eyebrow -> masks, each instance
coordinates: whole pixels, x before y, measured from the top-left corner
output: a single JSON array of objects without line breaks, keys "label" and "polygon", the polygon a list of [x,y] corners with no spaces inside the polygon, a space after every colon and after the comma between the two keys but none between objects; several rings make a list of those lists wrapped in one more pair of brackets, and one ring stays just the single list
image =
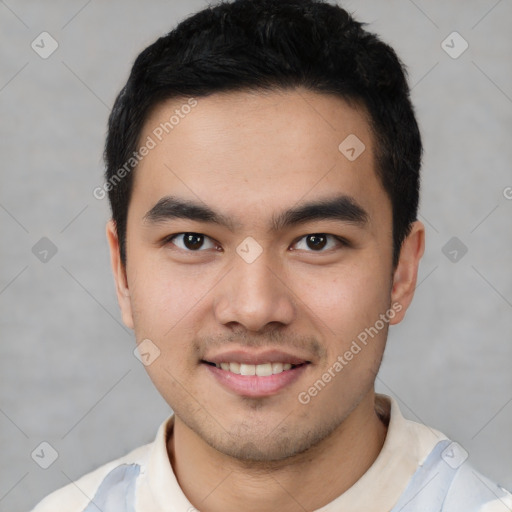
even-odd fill
[{"label": "eyebrow", "polygon": [[[277,232],[290,227],[313,221],[324,220],[335,220],[355,225],[359,227],[365,227],[369,222],[369,214],[352,197],[345,195],[340,195],[335,197],[301,204],[300,206],[293,207],[272,217],[271,222],[271,231]],[[234,232],[240,224],[234,223],[232,219],[225,215],[215,211],[206,205],[198,202],[173,196],[164,196],[144,216],[144,221],[153,225],[173,219],[184,219],[220,225]]]}]

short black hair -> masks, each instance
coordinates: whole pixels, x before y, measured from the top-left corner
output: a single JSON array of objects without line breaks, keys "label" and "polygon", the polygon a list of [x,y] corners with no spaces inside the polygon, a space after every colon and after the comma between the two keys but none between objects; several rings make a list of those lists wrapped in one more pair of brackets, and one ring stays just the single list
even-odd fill
[{"label": "short black hair", "polygon": [[119,240],[121,261],[126,264],[126,223],[133,181],[131,169],[136,167],[134,156],[145,121],[153,108],[165,100],[183,97],[204,97],[217,92],[252,90],[284,90],[302,87],[314,92],[331,94],[364,107],[375,139],[376,172],[392,204],[393,218],[393,267],[397,264],[401,246],[417,216],[419,196],[422,147],[421,138],[411,102],[405,67],[391,47],[369,32],[344,9],[321,0],[235,0],[210,6],[185,19],[173,30],[142,51],[136,59],[126,84],[117,97],[108,121],[108,132],[104,151],[109,198]]}]

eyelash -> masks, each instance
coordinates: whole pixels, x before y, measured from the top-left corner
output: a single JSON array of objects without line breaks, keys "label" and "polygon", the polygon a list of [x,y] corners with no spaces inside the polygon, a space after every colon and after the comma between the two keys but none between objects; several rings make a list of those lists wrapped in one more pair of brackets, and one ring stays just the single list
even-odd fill
[{"label": "eyelash", "polygon": [[[350,243],[345,239],[341,237],[334,235],[326,233],[321,233],[309,233],[300,237],[293,242],[293,245],[295,245],[300,241],[312,235],[322,235],[334,240],[338,242],[341,247],[349,247]],[[184,235],[198,235],[203,237],[211,241],[215,241],[213,239],[201,233],[191,232],[182,232],[170,235],[166,237],[162,240],[162,245],[166,245],[171,244],[175,245],[172,241],[177,237]],[[186,252],[192,253],[199,252],[203,252],[208,249],[189,250],[191,249],[177,247],[177,249]],[[317,251],[311,250],[305,251],[312,253],[326,253],[333,249],[323,250],[323,248]]]}]

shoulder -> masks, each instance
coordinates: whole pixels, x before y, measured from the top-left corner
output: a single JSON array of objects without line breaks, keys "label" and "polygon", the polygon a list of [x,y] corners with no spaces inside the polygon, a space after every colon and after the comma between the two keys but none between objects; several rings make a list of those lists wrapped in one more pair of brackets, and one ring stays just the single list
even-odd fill
[{"label": "shoulder", "polygon": [[503,487],[488,478],[475,469],[471,464],[466,461],[457,469],[454,476],[446,497],[443,508],[444,512],[472,511],[477,512],[507,512],[512,510],[512,494]]},{"label": "shoulder", "polygon": [[120,492],[126,493],[132,490],[139,472],[144,468],[151,447],[153,443],[149,443],[133,450],[124,456],[105,464],[75,481],[51,493],[35,506],[32,512],[54,512],[58,510],[66,510],[66,512],[83,512],[94,497],[98,506],[97,500],[98,492],[107,487],[111,490],[115,486],[119,487]]},{"label": "shoulder", "polygon": [[512,496],[510,492],[482,474],[472,465],[467,451],[459,444],[451,440],[441,432],[421,423],[405,419],[401,414],[395,401],[391,398],[391,418],[390,422],[393,445],[397,451],[406,450],[415,464],[415,469],[398,501],[392,510],[404,512],[417,512],[421,510],[432,512],[512,512]]},{"label": "shoulder", "polygon": [[392,511],[411,512],[416,512],[420,510],[428,510],[432,512],[510,512],[512,508],[512,496],[510,492],[483,475],[472,466],[468,460],[468,454],[459,444],[447,439],[438,442],[434,448],[420,465],[410,480],[406,489]]}]

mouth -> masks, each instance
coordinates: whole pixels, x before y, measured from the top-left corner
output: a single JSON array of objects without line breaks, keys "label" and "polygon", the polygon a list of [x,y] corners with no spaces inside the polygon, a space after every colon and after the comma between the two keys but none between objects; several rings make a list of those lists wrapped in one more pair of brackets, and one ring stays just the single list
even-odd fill
[{"label": "mouth", "polygon": [[311,362],[307,361],[298,364],[275,362],[268,362],[260,364],[247,364],[236,362],[224,362],[218,363],[202,360],[201,362],[215,367],[223,371],[230,372],[237,375],[265,377],[279,374],[285,371],[293,370]]},{"label": "mouth", "polygon": [[239,396],[259,398],[278,394],[297,380],[307,369],[311,365],[311,361],[278,351],[269,351],[256,355],[241,351],[232,352],[210,357],[200,360],[201,364],[216,381],[225,389]]}]

